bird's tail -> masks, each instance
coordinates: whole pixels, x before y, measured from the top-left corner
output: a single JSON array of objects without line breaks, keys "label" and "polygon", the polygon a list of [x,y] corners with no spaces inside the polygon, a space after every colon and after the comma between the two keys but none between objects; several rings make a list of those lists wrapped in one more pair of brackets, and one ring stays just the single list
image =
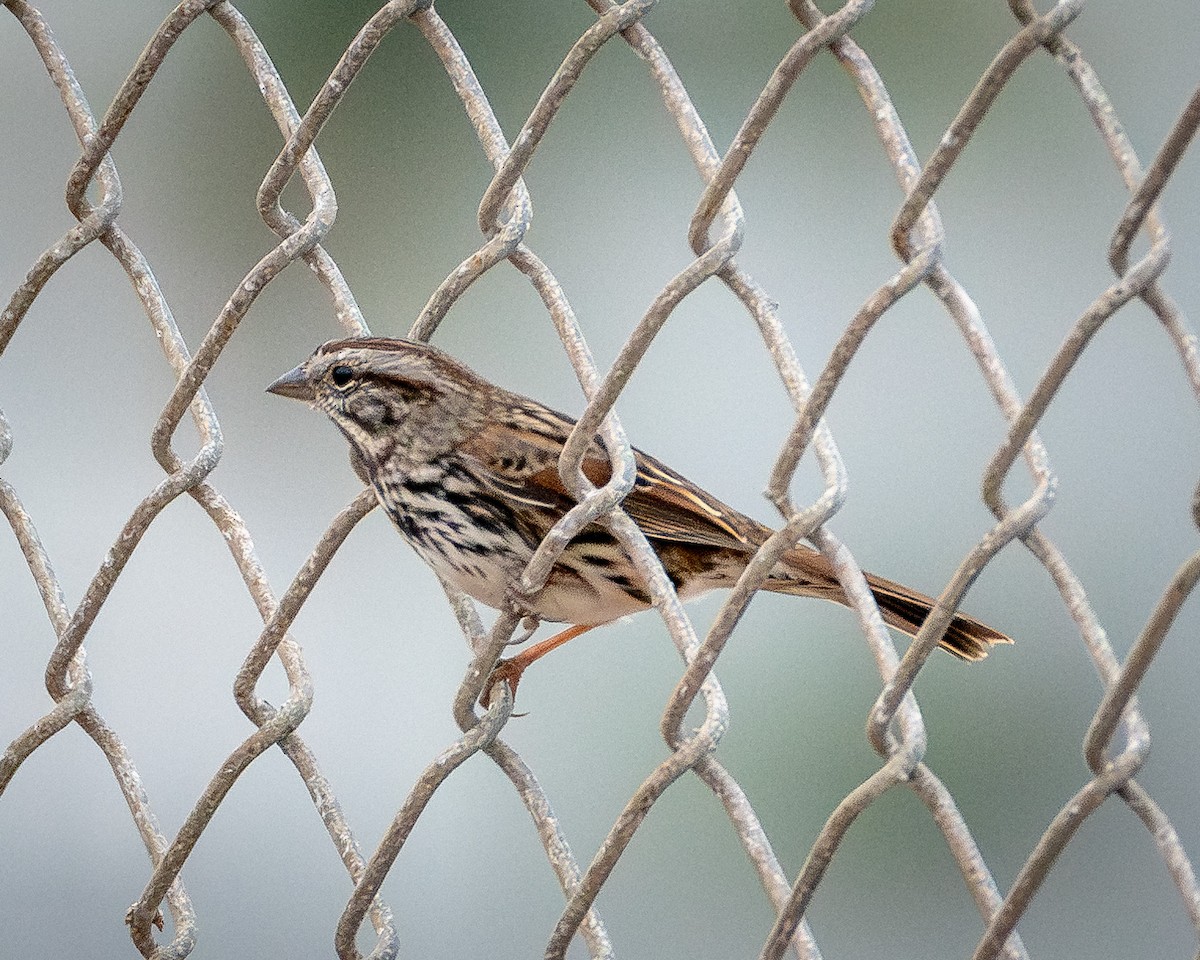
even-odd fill
[{"label": "bird's tail", "polygon": [[[797,571],[798,576],[772,576],[764,585],[764,589],[782,593],[819,597],[849,606],[848,602],[827,561],[816,551],[800,548],[783,555],[782,567]],[[866,572],[866,581],[874,596],[884,622],[911,637],[916,635],[935,602],[928,596],[905,586]],[[1008,636],[963,613],[956,613],[940,643],[942,648],[965,661],[984,660],[993,644],[1014,642]]]}]

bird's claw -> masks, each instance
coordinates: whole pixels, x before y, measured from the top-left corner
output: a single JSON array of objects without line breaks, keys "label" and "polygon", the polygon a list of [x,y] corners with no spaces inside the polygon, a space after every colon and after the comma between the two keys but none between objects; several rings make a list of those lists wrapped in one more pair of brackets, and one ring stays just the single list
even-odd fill
[{"label": "bird's claw", "polygon": [[511,699],[515,702],[517,690],[524,667],[513,659],[506,659],[498,662],[489,677],[479,697],[479,705],[485,709],[489,707],[492,701],[492,693],[498,683],[507,683]]}]

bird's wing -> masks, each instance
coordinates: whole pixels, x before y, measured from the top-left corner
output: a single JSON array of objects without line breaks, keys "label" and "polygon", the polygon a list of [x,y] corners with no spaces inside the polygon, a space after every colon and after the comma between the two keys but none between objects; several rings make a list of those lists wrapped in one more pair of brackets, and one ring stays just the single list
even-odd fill
[{"label": "bird's wing", "polygon": [[623,502],[624,508],[649,538],[674,542],[746,550],[755,548],[770,533],[753,521],[729,507],[654,458],[635,449],[637,472],[633,489]]},{"label": "bird's wing", "polygon": [[[575,504],[558,475],[557,461],[574,421],[549,409],[522,406],[520,418],[505,417],[505,426],[493,421],[460,449],[479,464],[481,479],[509,497],[560,516]],[[721,502],[651,456],[634,449],[637,469],[634,487],[621,505],[649,539],[743,550],[755,548],[770,532]],[[599,438],[590,447],[582,463],[583,474],[597,487],[607,483],[611,476],[610,460]]]}]

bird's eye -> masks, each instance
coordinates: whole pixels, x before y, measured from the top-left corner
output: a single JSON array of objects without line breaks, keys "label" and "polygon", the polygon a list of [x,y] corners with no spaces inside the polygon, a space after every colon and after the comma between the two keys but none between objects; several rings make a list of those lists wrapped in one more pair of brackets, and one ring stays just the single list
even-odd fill
[{"label": "bird's eye", "polygon": [[336,387],[346,387],[354,378],[354,373],[351,367],[344,365],[339,365],[332,368],[329,376]]}]

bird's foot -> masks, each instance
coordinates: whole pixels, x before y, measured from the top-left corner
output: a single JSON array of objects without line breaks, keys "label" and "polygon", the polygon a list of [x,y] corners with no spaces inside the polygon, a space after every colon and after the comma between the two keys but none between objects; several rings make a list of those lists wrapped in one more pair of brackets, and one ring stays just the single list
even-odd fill
[{"label": "bird's foot", "polygon": [[486,710],[491,704],[493,691],[498,683],[504,683],[508,685],[510,696],[514,702],[521,676],[527,664],[515,658],[502,660],[498,662],[489,677],[479,697],[479,703]]},{"label": "bird's foot", "polygon": [[480,700],[481,705],[486,708],[491,698],[491,692],[497,682],[507,682],[514,700],[521,675],[530,665],[551,651],[594,627],[594,625],[574,625],[525,649],[511,658],[498,662],[487,682]]}]

